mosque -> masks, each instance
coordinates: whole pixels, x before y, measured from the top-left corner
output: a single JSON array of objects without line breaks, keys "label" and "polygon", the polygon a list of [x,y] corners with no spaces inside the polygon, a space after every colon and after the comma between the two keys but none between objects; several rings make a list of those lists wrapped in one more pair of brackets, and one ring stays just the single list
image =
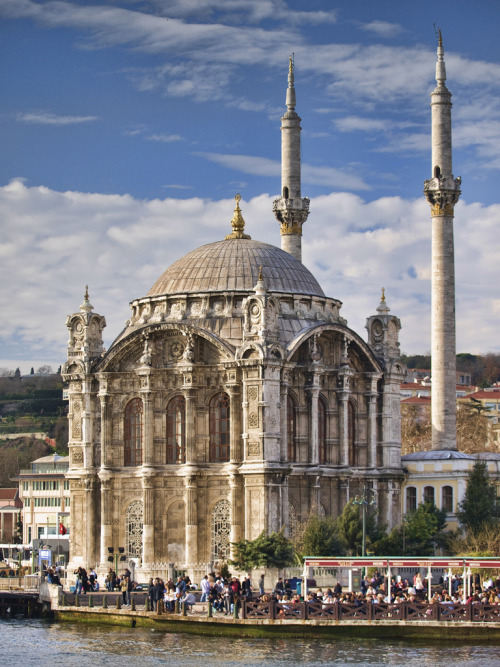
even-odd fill
[{"label": "mosque", "polygon": [[107,568],[111,553],[122,553],[142,571],[141,579],[163,572],[169,564],[193,574],[231,556],[231,543],[283,528],[289,535],[312,514],[338,516],[349,499],[360,493],[375,499],[381,519],[390,527],[400,521],[402,480],[399,388],[404,372],[399,356],[399,319],[391,314],[384,295],[367,322],[367,341],[349,327],[341,315],[341,300],[326,296],[317,281],[301,261],[302,228],[309,214],[309,200],[301,194],[300,119],[296,111],[293,65],[290,61],[285,111],[281,123],[282,151],[281,195],[272,206],[281,231],[281,249],[253,239],[247,234],[238,194],[230,226],[221,220],[219,240],[193,250],[167,268],[144,297],[132,300],[130,320],[106,352],[101,338],[106,318],[94,312],[87,290],[79,310],[66,319],[69,332],[68,358],[62,372],[68,387],[71,519],[70,567],[81,565]]}]

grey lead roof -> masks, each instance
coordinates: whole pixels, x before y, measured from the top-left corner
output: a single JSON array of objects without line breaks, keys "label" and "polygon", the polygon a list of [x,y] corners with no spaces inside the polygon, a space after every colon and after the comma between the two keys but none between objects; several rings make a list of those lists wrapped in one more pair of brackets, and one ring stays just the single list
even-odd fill
[{"label": "grey lead roof", "polygon": [[205,245],[190,252],[170,266],[151,288],[147,296],[158,296],[167,294],[224,291],[253,291],[258,279],[260,266],[262,266],[263,279],[267,290],[273,291],[297,293],[325,297],[324,292],[310,271],[298,260],[288,253],[274,246],[249,239],[229,239]]}]

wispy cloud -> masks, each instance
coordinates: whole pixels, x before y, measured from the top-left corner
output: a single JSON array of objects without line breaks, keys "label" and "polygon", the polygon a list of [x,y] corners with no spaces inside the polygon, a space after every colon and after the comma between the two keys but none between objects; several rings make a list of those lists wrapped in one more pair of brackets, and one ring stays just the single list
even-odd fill
[{"label": "wispy cloud", "polygon": [[[360,190],[367,190],[371,188],[358,175],[351,174],[346,170],[341,170],[329,167],[311,165],[306,163],[302,165],[302,182],[312,184],[327,186],[333,189]],[[281,172],[281,163],[277,160],[260,157],[244,155],[234,155],[200,152],[198,154],[213,162],[224,166],[232,170],[236,170],[245,173],[263,176],[278,178]]]},{"label": "wispy cloud", "polygon": [[397,24],[379,20],[375,20],[368,23],[361,24],[360,27],[362,30],[373,33],[380,37],[393,37],[396,35],[407,31],[399,24]]},{"label": "wispy cloud", "polygon": [[165,135],[167,134],[154,134],[145,138],[149,141],[152,141],[166,143],[178,142],[183,140],[183,137],[177,134]]},{"label": "wispy cloud", "polygon": [[67,116],[57,115],[51,112],[40,111],[36,112],[21,113],[16,116],[16,121],[31,124],[52,125],[63,126],[79,124],[91,122],[99,120],[99,116]]}]

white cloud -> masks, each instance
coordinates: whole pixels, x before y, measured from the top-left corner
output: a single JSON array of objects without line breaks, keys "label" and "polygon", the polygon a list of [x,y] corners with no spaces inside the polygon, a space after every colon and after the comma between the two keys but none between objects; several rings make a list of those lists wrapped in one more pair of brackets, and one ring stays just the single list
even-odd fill
[{"label": "white cloud", "polygon": [[371,32],[381,37],[393,37],[406,31],[401,25],[379,20],[375,20],[368,23],[362,24],[360,26],[361,29],[368,32]]},{"label": "white cloud", "polygon": [[[310,165],[306,163],[302,165],[302,183],[308,184],[324,185],[339,189],[362,190],[368,190],[369,186],[358,176],[350,173],[346,170],[341,170],[330,167]],[[198,154],[213,162],[228,167],[229,169],[262,176],[279,177],[281,172],[281,163],[277,160],[273,160],[266,158],[244,155],[234,155],[199,152]]]},{"label": "white cloud", "polygon": [[[79,309],[85,284],[89,284],[91,303],[107,318],[106,345],[117,335],[129,313],[128,303],[134,298],[144,296],[159,276],[172,262],[196,246],[222,239],[229,230],[234,204],[232,198],[215,201],[197,198],[138,200],[128,195],[106,195],[54,191],[45,187],[29,187],[17,179],[0,189],[0,213],[2,241],[1,282],[8,287],[0,292],[0,309],[5,314],[0,338],[5,357],[8,349],[15,360],[31,352],[31,359],[44,359],[56,366],[64,360],[66,340],[65,316]],[[342,311],[351,326],[364,337],[364,321],[378,306],[381,286],[385,287],[390,310],[402,319],[402,349],[407,352],[422,352],[430,348],[430,210],[423,198],[412,201],[387,196],[368,203],[354,195],[341,192],[312,199],[310,216],[304,227],[304,261],[321,283],[326,293],[345,302]],[[477,352],[498,351],[498,228],[500,224],[500,205],[485,206],[460,202],[456,212],[457,335],[459,351]],[[272,195],[261,195],[241,204],[247,232],[255,239],[279,245],[279,226],[272,214]]]},{"label": "white cloud", "polygon": [[164,134],[154,134],[146,137],[147,140],[152,141],[166,143],[170,143],[184,140],[181,135],[175,134],[168,135]]},{"label": "white cloud", "polygon": [[72,125],[90,122],[98,120],[98,116],[62,116],[52,113],[44,111],[20,113],[16,116],[16,121],[31,124],[54,125],[61,126]]}]

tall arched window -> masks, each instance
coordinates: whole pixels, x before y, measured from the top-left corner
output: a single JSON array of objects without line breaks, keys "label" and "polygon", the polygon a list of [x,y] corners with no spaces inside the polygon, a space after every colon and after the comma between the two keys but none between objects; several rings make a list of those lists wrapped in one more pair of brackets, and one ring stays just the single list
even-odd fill
[{"label": "tall arched window", "polygon": [[417,507],[417,489],[414,487],[407,487],[406,492],[406,512],[416,511]]},{"label": "tall arched window", "polygon": [[213,561],[216,561],[228,558],[230,554],[231,512],[231,503],[227,500],[220,500],[214,506],[212,514],[211,538],[212,546],[212,550],[211,557]]},{"label": "tall arched window", "polygon": [[353,403],[349,400],[347,405],[348,409],[348,460],[350,466],[356,466],[358,463],[357,458],[357,454],[355,446],[355,439],[356,435],[355,430],[355,409]]},{"label": "tall arched window", "polygon": [[295,402],[292,397],[288,393],[287,400],[287,460],[290,462],[296,462],[296,419]]},{"label": "tall arched window", "polygon": [[423,499],[424,503],[430,503],[428,502],[435,504],[435,490],[433,486],[426,486],[423,490]]},{"label": "tall arched window", "polygon": [[210,437],[210,462],[227,462],[230,458],[230,397],[225,393],[219,393],[212,398],[210,402],[209,409]]},{"label": "tall arched window", "polygon": [[453,513],[453,488],[450,486],[443,486],[442,489],[442,502],[441,509],[449,514]]},{"label": "tall arched window", "polygon": [[129,557],[142,557],[142,553],[143,517],[143,502],[139,500],[134,500],[128,507],[126,511],[126,523],[125,527],[126,539],[126,551]]},{"label": "tall arched window", "polygon": [[186,405],[184,396],[180,395],[170,399],[167,408],[167,464],[185,463],[186,457],[185,427],[186,421],[186,412],[185,414]]},{"label": "tall arched window", "polygon": [[124,466],[137,466],[142,465],[143,409],[142,400],[137,397],[128,403],[125,409],[124,420]]},{"label": "tall arched window", "polygon": [[319,460],[320,464],[327,464],[326,434],[326,407],[324,402],[320,397],[318,400],[318,433],[319,455]]}]

